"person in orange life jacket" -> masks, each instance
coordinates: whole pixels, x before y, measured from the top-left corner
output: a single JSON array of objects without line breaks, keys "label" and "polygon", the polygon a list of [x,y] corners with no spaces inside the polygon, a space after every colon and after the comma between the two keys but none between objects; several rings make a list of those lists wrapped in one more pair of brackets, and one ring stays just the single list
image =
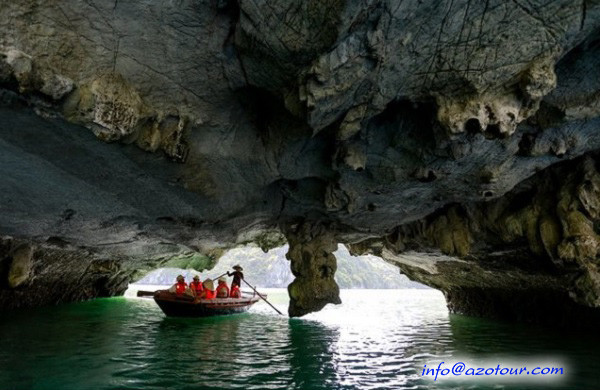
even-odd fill
[{"label": "person in orange life jacket", "polygon": [[220,277],[218,281],[218,285],[216,290],[217,298],[228,298],[229,296],[229,288],[228,288],[226,279],[224,277]]},{"label": "person in orange life jacket", "polygon": [[178,275],[176,280],[178,281],[169,289],[169,292],[174,293],[178,295],[193,295],[193,293],[185,282],[184,278],[182,275]]},{"label": "person in orange life jacket", "polygon": [[233,283],[229,294],[229,297],[234,298],[241,298],[241,292],[237,284]]},{"label": "person in orange life jacket", "polygon": [[216,297],[216,293],[214,287],[213,281],[209,278],[207,278],[203,283],[203,290],[200,296],[201,299],[213,299]]},{"label": "person in orange life jacket", "polygon": [[231,273],[228,270],[227,275],[228,276],[233,276],[232,285],[232,289],[234,284],[238,285],[236,286],[241,286],[241,280],[245,278],[244,277],[243,272],[242,274],[243,269],[240,265],[236,265],[232,267],[235,271]]},{"label": "person in orange life jacket", "polygon": [[200,282],[200,279],[198,275],[197,275],[193,277],[193,282],[191,282],[189,286],[195,296],[200,296],[203,290],[202,282]]}]

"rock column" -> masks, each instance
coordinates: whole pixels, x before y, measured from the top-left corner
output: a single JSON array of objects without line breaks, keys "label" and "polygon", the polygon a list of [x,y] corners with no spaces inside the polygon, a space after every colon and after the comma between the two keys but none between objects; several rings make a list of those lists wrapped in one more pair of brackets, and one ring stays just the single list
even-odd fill
[{"label": "rock column", "polygon": [[286,256],[291,262],[291,269],[295,279],[288,287],[290,302],[288,312],[291,317],[298,317],[312,312],[321,310],[327,303],[340,304],[339,289],[334,277],[337,266],[336,259],[333,253],[337,248],[337,242],[332,231],[318,224],[303,223],[291,225],[286,230],[286,237],[289,243],[289,250]]}]

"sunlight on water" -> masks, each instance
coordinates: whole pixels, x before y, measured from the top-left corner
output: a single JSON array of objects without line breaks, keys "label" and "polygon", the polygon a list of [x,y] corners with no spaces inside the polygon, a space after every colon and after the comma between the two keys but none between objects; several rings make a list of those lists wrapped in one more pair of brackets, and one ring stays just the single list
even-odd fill
[{"label": "sunlight on water", "polygon": [[[424,380],[420,375],[424,364],[460,356],[484,357],[509,356],[514,359],[550,354],[568,357],[573,370],[566,388],[595,388],[599,360],[597,352],[598,342],[584,337],[465,317],[448,315],[442,294],[434,290],[342,290],[343,305],[329,307],[298,320],[280,316],[264,303],[257,304],[246,314],[199,319],[166,318],[152,300],[115,298],[34,310],[19,311],[0,319],[0,389],[86,389],[133,388],[156,389],[172,388],[309,389],[435,389],[439,388],[518,389],[531,388],[518,384],[498,385]],[[280,289],[265,289],[271,301],[285,314],[287,308],[287,293]]]}]

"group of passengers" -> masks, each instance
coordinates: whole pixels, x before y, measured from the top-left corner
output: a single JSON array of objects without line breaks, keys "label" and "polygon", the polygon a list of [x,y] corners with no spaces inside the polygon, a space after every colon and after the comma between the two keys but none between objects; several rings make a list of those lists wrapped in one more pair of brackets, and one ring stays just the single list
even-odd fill
[{"label": "group of passengers", "polygon": [[202,299],[229,298],[241,298],[241,294],[240,287],[241,281],[244,277],[242,272],[243,268],[238,265],[232,267],[235,271],[230,273],[228,270],[227,276],[234,276],[230,287],[228,287],[225,277],[223,276],[218,279],[218,285],[215,289],[213,280],[208,278],[201,283],[199,275],[195,275],[192,282],[188,285],[185,281],[184,276],[182,275],[177,276],[177,281],[169,290],[169,291],[178,295],[187,295]]}]

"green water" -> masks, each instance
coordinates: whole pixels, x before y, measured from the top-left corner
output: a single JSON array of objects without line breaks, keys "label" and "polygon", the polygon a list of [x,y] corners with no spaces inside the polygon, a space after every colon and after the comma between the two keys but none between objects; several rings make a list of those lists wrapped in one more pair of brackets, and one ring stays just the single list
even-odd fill
[{"label": "green water", "polygon": [[[116,298],[3,314],[0,320],[0,389],[196,389],[200,388],[241,389],[483,389],[566,388],[600,389],[600,357],[598,340],[582,334],[568,334],[465,317],[448,315],[441,293],[431,290],[342,290],[343,305],[331,307],[302,319],[279,317],[265,304],[257,305],[249,313],[225,317],[198,319],[166,318],[151,300]],[[538,387],[524,383],[458,382],[425,380],[420,375],[424,364],[439,360],[451,361],[456,356],[487,357],[501,362],[505,359],[519,360],[534,356],[553,356],[569,364],[563,382],[547,381]],[[281,290],[268,292],[279,308],[286,309],[286,295]]]}]

